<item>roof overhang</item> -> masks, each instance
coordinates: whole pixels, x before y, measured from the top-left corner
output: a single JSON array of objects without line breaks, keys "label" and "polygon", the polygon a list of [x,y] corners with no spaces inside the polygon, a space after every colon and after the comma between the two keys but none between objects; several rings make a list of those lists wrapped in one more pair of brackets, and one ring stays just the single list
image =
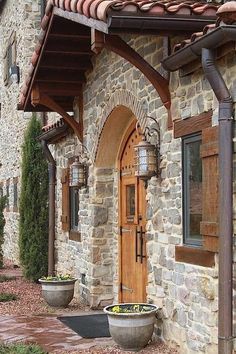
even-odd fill
[{"label": "roof overhang", "polygon": [[[31,60],[31,65],[26,79],[21,91],[19,109],[26,111],[49,111],[54,109],[51,107],[47,107],[38,101],[36,106],[31,99],[33,89],[36,87],[36,91],[49,97],[66,112],[73,111],[73,106],[74,98],[81,95],[83,86],[86,81],[86,75],[87,71],[92,69],[92,57],[94,53],[91,49],[91,29],[107,34],[114,33],[135,33],[164,35],[184,33],[186,35],[201,28],[207,23],[214,22],[215,18],[212,14],[216,11],[216,6],[205,3],[203,14],[197,16],[189,5],[177,6],[177,13],[167,13],[166,6],[162,4],[165,8],[164,13],[157,15],[151,11],[118,11],[111,8],[103,13],[104,18],[94,18],[85,12],[73,11],[74,1],[65,1],[59,2],[55,0],[49,0],[47,6],[45,14],[42,20],[40,36]],[[132,1],[125,1],[130,6],[143,6],[143,1],[138,5]],[[82,1],[76,1],[77,7],[86,3]],[[154,1],[150,1],[151,5],[155,7],[158,2]],[[101,0],[98,6],[103,5]],[[103,4],[108,5],[107,0]],[[96,3],[90,2],[91,6]]]},{"label": "roof overhang", "polygon": [[202,48],[211,49],[216,49],[216,57],[221,57],[221,50],[227,43],[236,42],[236,25],[221,25],[210,31],[204,35],[196,39],[175,52],[163,60],[162,63],[165,69],[169,71],[175,71],[182,68],[186,67],[198,59],[199,62],[201,58]]},{"label": "roof overhang", "polygon": [[38,45],[36,47],[31,60],[31,66],[26,80],[21,92],[21,103],[19,107],[25,111],[48,111],[48,108],[39,104],[35,108],[31,102],[31,93],[33,86],[37,86],[41,91],[49,96],[66,111],[73,111],[73,102],[75,96],[79,96],[82,91],[82,86],[85,82],[85,72],[92,69],[91,59],[94,53],[91,51],[90,36],[90,28],[75,22],[68,20],[53,13],[50,18],[46,31],[41,31]]}]

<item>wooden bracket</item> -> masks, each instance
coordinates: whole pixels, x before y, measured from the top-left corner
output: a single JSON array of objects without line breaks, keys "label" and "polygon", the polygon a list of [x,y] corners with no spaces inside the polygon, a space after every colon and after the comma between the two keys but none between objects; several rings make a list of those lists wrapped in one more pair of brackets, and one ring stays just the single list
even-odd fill
[{"label": "wooden bracket", "polygon": [[76,134],[82,144],[83,137],[82,128],[82,123],[79,123],[71,116],[58,104],[50,97],[46,94],[40,91],[40,90],[38,85],[34,85],[31,92],[31,103],[33,106],[37,106],[39,104],[45,106],[49,108],[54,112],[56,112],[60,115],[61,115],[64,120],[73,130],[75,134]]},{"label": "wooden bracket", "polygon": [[104,48],[108,49],[117,54],[128,61],[142,72],[145,76],[152,84],[155,88],[159,95],[165,107],[170,111],[171,102],[171,98],[169,88],[168,80],[166,79],[157,71],[142,57],[139,54],[117,35],[111,35],[102,33],[92,28],[91,33],[91,48],[97,55]]}]

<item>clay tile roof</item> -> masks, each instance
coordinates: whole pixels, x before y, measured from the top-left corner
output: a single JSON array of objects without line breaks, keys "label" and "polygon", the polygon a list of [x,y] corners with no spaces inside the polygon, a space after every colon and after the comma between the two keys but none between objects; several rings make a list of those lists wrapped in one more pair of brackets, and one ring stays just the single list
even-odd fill
[{"label": "clay tile roof", "polygon": [[[32,56],[30,65],[23,86],[21,90],[18,108],[22,110],[26,103],[26,99],[31,82],[34,70],[38,62],[44,42],[45,37],[54,8],[58,8],[64,11],[69,12],[76,13],[95,20],[106,22],[111,14],[130,16],[139,15],[141,19],[142,15],[159,16],[165,16],[169,15],[169,17],[180,16],[193,16],[193,18],[202,16],[206,19],[215,17],[219,4],[216,2],[207,3],[206,1],[186,0],[120,0],[48,0],[44,16],[41,23],[41,31],[34,51]],[[188,41],[185,41],[180,47],[187,45]],[[176,46],[176,51],[180,46]]]},{"label": "clay tile roof", "polygon": [[194,42],[198,40],[203,36],[209,33],[213,30],[220,26],[221,22],[219,20],[214,24],[209,24],[204,27],[202,32],[193,33],[190,39],[184,40],[181,42],[176,44],[173,49],[173,52],[176,52],[181,49],[190,45]]},{"label": "clay tile roof", "polygon": [[215,16],[219,4],[212,2],[198,1],[190,0],[186,1],[176,0],[177,1],[169,0],[99,0],[49,0],[47,6],[46,12],[48,15],[52,7],[54,6],[67,11],[81,14],[87,17],[106,22],[109,13],[114,11],[118,12],[122,15],[123,11],[131,15],[136,13],[138,14],[147,13],[151,15],[162,14],[194,15],[209,16]]},{"label": "clay tile roof", "polygon": [[180,43],[176,44],[173,49],[173,52],[177,52],[177,51],[190,45],[194,42],[198,40],[203,36],[208,34],[215,29],[223,24],[226,24],[231,25],[236,23],[236,1],[231,1],[225,3],[218,8],[217,15],[219,16],[214,24],[208,24],[204,27],[202,32],[194,33],[192,35],[190,39],[189,40],[185,40]]},{"label": "clay tile roof", "polygon": [[43,133],[53,130],[55,128],[61,127],[65,125],[63,118],[60,118],[60,119],[55,122],[56,123],[49,124],[45,126],[42,127],[42,131]]}]

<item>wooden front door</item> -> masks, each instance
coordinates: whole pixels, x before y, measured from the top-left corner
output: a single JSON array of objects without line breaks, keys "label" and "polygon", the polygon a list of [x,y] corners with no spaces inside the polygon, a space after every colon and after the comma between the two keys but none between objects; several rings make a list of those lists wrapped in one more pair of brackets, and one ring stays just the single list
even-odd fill
[{"label": "wooden front door", "polygon": [[120,166],[120,241],[120,302],[146,302],[147,266],[145,229],[146,225],[146,193],[143,181],[137,178],[134,173],[134,146],[142,139],[135,129],[131,132],[126,141],[121,155]]}]

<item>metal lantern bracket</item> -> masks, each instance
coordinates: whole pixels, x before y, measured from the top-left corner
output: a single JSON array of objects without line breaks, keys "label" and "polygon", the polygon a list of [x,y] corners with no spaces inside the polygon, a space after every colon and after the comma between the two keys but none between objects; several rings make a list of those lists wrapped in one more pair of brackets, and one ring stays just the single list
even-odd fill
[{"label": "metal lantern bracket", "polygon": [[156,127],[152,126],[150,127],[146,126],[144,132],[145,137],[148,142],[149,139],[147,138],[151,138],[154,135],[156,134],[157,136],[157,143],[155,145],[158,150],[158,154],[159,153],[160,145],[160,126],[156,119],[150,116],[147,116],[147,118],[152,120],[155,123]]}]

